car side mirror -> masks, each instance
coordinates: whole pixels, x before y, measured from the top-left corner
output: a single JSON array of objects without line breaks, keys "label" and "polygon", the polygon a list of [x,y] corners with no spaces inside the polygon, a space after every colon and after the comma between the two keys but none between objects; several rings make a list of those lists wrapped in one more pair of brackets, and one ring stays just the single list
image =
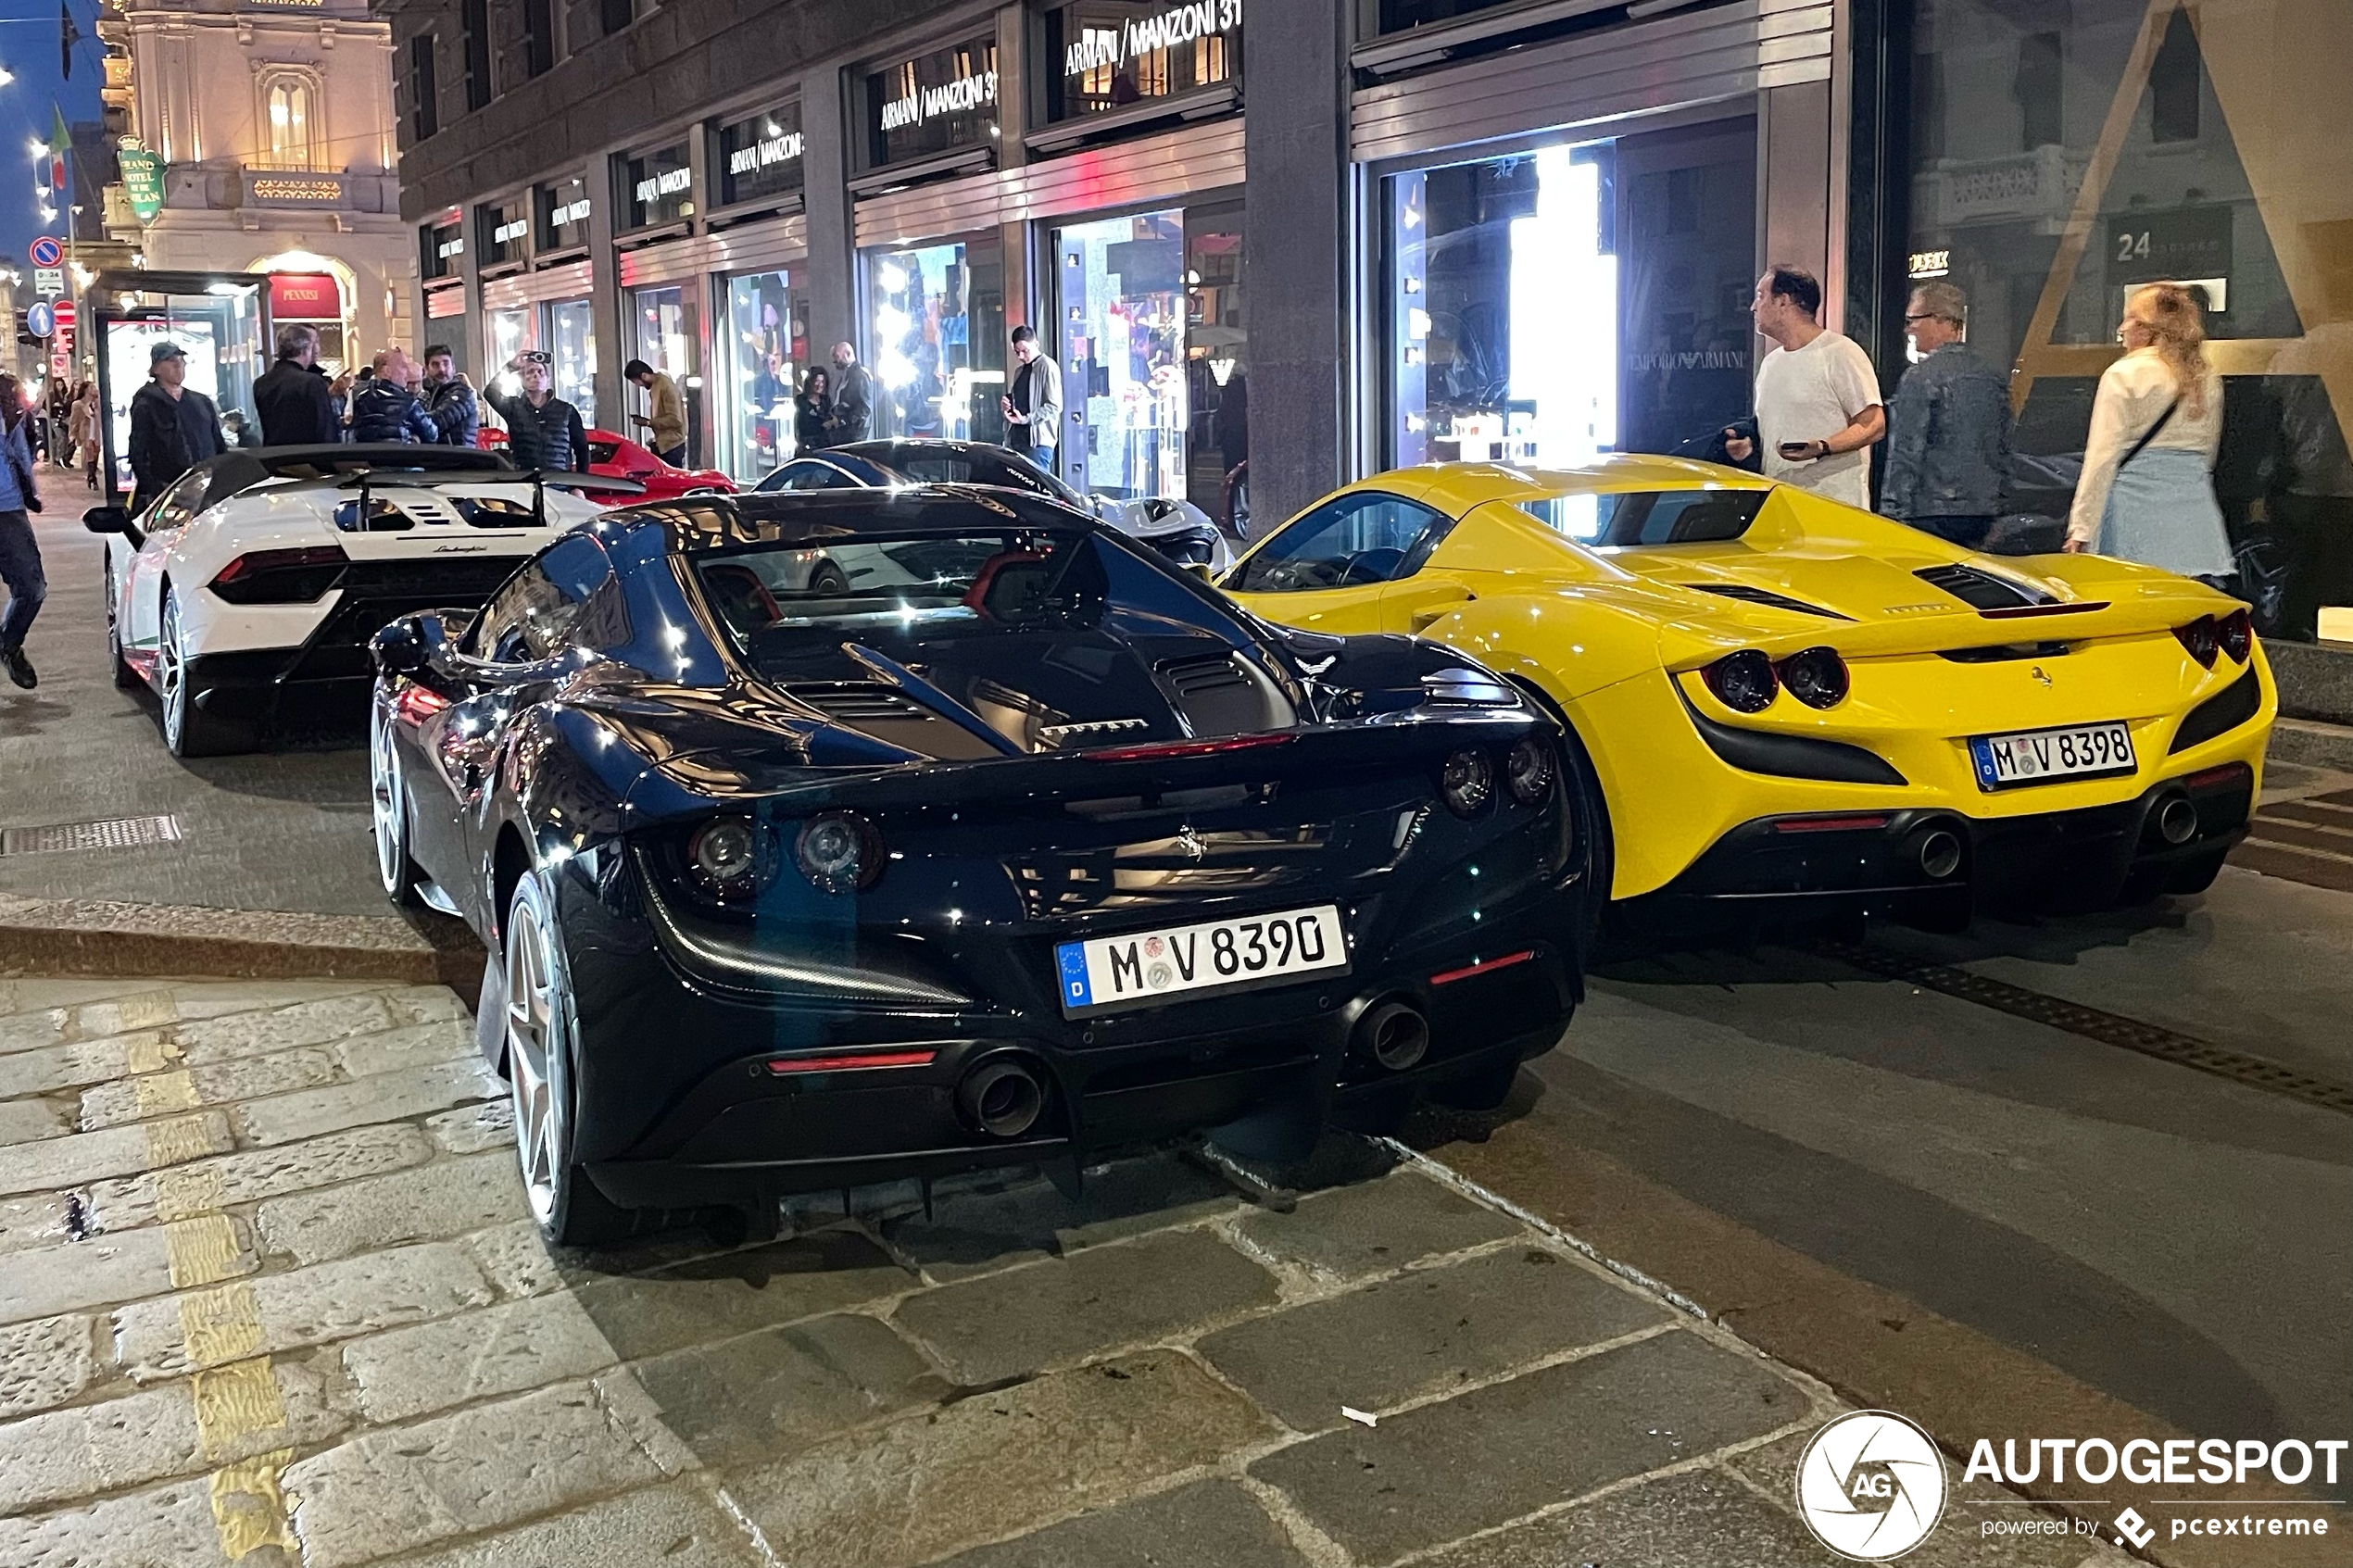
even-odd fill
[{"label": "car side mirror", "polygon": [[91,533],[103,534],[128,534],[131,530],[131,519],[128,510],[120,505],[109,504],[93,508],[85,511],[82,517],[83,525]]},{"label": "car side mirror", "polygon": [[371,642],[371,650],[378,669],[384,673],[413,675],[428,667],[447,645],[438,619],[411,615],[398,619],[376,632]]}]

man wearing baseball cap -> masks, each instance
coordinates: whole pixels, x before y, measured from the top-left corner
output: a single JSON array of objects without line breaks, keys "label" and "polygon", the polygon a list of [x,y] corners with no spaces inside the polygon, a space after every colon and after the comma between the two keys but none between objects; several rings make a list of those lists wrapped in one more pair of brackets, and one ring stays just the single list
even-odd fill
[{"label": "man wearing baseball cap", "polygon": [[167,339],[155,344],[150,350],[151,378],[132,397],[130,408],[129,458],[135,482],[132,510],[140,513],[166,488],[195,464],[226,451],[217,409],[210,397],[185,385],[186,362],[183,349]]}]

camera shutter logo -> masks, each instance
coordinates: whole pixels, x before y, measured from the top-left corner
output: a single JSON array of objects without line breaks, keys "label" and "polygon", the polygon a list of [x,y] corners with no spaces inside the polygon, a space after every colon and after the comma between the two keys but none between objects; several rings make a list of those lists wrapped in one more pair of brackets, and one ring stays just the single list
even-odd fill
[{"label": "camera shutter logo", "polygon": [[1883,1562],[1904,1555],[1926,1538],[1940,1519],[1947,1499],[1947,1480],[1943,1457],[1924,1430],[1904,1417],[1887,1411],[1862,1411],[1837,1417],[1815,1435],[1800,1460],[1795,1482],[1800,1513],[1818,1540],[1837,1554],[1859,1562]]}]

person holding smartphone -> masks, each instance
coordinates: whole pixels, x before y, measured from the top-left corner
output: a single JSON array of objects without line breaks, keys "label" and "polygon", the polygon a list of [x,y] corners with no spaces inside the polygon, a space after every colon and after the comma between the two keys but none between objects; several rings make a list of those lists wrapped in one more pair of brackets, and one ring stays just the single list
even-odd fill
[{"label": "person holding smartphone", "polygon": [[[1792,265],[1779,263],[1759,277],[1751,310],[1758,332],[1776,344],[1760,367],[1755,389],[1755,405],[1766,477],[1797,485],[1860,509],[1870,508],[1868,448],[1882,437],[1886,425],[1883,403],[1869,358],[1852,340],[1818,324],[1822,288],[1811,273]],[[1757,445],[1728,427],[1725,451],[1736,462],[1745,461]]]},{"label": "person holding smartphone", "polygon": [[520,385],[520,395],[508,394],[499,379],[483,388],[483,398],[507,422],[510,458],[521,469],[587,472],[591,462],[582,419],[573,405],[553,395],[550,355],[537,349],[519,353],[506,367]]}]

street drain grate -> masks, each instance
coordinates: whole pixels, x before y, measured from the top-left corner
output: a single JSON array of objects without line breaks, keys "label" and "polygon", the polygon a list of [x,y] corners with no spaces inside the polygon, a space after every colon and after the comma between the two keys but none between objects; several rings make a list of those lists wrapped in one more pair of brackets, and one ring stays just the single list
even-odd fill
[{"label": "street drain grate", "polygon": [[11,855],[93,849],[120,850],[179,841],[184,836],[175,815],[157,815],[37,827],[0,830],[0,854]]},{"label": "street drain grate", "polygon": [[2142,1022],[2068,1001],[1949,966],[1928,964],[1844,943],[1816,943],[1816,950],[1864,971],[1946,994],[2102,1043],[2134,1051],[2333,1111],[2353,1114],[2353,1086],[2308,1074],[2271,1060],[2236,1051]]}]

